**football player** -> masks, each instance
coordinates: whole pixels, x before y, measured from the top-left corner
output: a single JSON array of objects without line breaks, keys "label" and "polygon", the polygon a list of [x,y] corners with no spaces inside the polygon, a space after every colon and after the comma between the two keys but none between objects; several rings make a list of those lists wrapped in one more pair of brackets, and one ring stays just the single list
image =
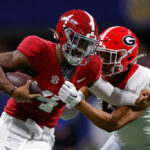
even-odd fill
[{"label": "football player", "polygon": [[[124,150],[122,149],[134,150],[132,149],[139,150],[143,149],[148,150],[150,149],[149,143],[150,145],[149,122],[150,117],[149,114],[149,101],[147,107],[136,107],[123,106],[116,108],[105,102],[103,102],[103,107],[106,113],[100,110],[93,107],[89,104],[82,100],[80,95],[75,89],[74,85],[67,81],[62,87],[59,92],[60,99],[62,99],[66,103],[72,104],[72,101],[77,101],[76,108],[88,117],[94,124],[103,129],[107,131],[113,131],[122,128],[117,131],[110,137],[101,150]],[[139,43],[137,38],[135,34],[130,30],[124,27],[116,26],[114,27],[110,27],[100,34],[99,39],[99,45],[97,49],[98,55],[102,58],[103,62],[102,73],[102,77],[116,87],[130,91],[138,95],[142,89],[146,89],[142,91],[145,98],[150,98],[150,85],[150,72],[149,68],[144,67],[136,63],[138,58],[143,55],[138,55],[139,47]],[[100,85],[98,81],[89,89],[93,93],[94,93],[100,98],[99,92],[101,93],[99,87]],[[90,93],[87,89],[83,88],[82,92],[89,97]],[[78,95],[78,100],[77,100],[69,95],[73,93]],[[64,93],[64,89],[68,93],[65,97]],[[136,119],[136,122],[128,123]],[[105,97],[105,99],[102,100],[108,101]],[[106,112],[113,112],[109,114]],[[106,89],[107,90],[106,86],[104,86]],[[145,108],[147,109],[144,111]],[[128,125],[125,124],[129,123]],[[125,127],[122,126],[126,125]]]},{"label": "football player", "polygon": [[[54,134],[54,129],[66,104],[59,100],[58,92],[65,80],[68,80],[75,84],[76,88],[78,89],[85,85],[92,83],[99,78],[101,70],[101,61],[98,56],[94,53],[97,44],[98,32],[98,28],[94,18],[87,12],[82,10],[70,10],[62,15],[59,20],[56,27],[55,38],[56,43],[46,40],[34,35],[26,37],[19,45],[15,51],[6,53],[0,53],[0,89],[11,96],[6,105],[3,113],[0,119],[0,150],[7,150],[51,150],[54,144],[55,139]],[[42,95],[29,93],[29,86],[32,81],[28,81],[23,87],[15,87],[10,83],[6,77],[5,72],[16,71],[18,70],[28,74],[34,78],[37,82],[42,91]]]},{"label": "football player", "polygon": [[[141,89],[146,89],[150,90],[150,69],[142,66],[136,63],[138,58],[142,56],[142,55],[137,56],[139,49],[139,43],[137,38],[135,34],[130,30],[126,28],[122,27],[110,27],[101,34],[99,38],[100,42],[98,50],[99,54],[103,60],[103,69],[102,71],[103,77],[113,85],[122,89],[126,90],[131,91],[136,94],[140,93]],[[131,150],[150,150],[150,137],[149,130],[150,126],[149,121],[150,118],[149,113],[150,109],[148,107],[137,120],[129,124],[117,131],[110,137],[101,150],[120,150],[124,149]],[[106,111],[109,104],[105,104]],[[130,109],[132,108],[127,108]]]},{"label": "football player", "polygon": [[[80,89],[82,86],[91,85],[100,77],[102,63],[98,56],[94,54],[97,45],[98,29],[97,25],[93,17],[85,11],[79,10],[72,10],[63,14],[60,18],[56,27],[55,38],[55,43],[51,41],[48,41],[37,36],[28,36],[21,42],[15,51],[7,53],[0,53],[0,89],[11,96],[11,97],[8,101],[0,120],[0,149],[23,150],[30,150],[34,149],[39,150],[48,150],[52,149],[55,140],[54,135],[54,129],[66,104],[59,100],[58,93],[60,88],[66,79],[75,85],[76,89]],[[5,72],[12,71],[16,71],[18,70],[27,73],[35,79],[42,90],[42,96],[29,93],[29,86],[32,81],[28,81],[24,86],[15,88],[6,77]],[[130,95],[133,99],[132,105],[137,102],[139,98],[133,94]],[[112,94],[118,92],[115,87],[115,90],[111,90]],[[107,84],[112,88],[111,84]],[[71,96],[76,97],[76,94]],[[126,102],[129,102],[128,97]],[[36,98],[38,100],[31,100]]]}]

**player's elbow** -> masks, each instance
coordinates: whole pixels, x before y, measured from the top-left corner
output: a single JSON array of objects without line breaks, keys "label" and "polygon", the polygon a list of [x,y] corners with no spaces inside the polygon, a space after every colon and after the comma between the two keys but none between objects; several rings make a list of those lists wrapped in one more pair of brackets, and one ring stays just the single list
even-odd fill
[{"label": "player's elbow", "polygon": [[116,130],[116,128],[112,126],[107,126],[103,127],[98,127],[101,128],[106,131],[110,133]]},{"label": "player's elbow", "polygon": [[104,130],[110,133],[116,130],[110,129],[106,129],[108,130]]},{"label": "player's elbow", "polygon": [[121,120],[115,120],[109,123],[109,127],[107,131],[110,132],[112,132],[118,130],[123,127],[128,123],[130,122],[124,122]]},{"label": "player's elbow", "polygon": [[108,132],[112,132],[118,130],[120,127],[119,123],[117,123],[114,121],[109,121],[104,123],[103,121],[103,124],[98,124],[97,126],[102,129]]},{"label": "player's elbow", "polygon": [[113,124],[111,124],[104,129],[104,130],[110,133],[119,129],[117,125]]}]

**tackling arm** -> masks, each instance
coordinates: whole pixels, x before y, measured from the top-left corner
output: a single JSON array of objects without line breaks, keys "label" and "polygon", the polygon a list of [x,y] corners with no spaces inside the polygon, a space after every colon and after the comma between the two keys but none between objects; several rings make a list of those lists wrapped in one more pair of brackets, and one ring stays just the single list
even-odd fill
[{"label": "tackling arm", "polygon": [[81,100],[81,102],[76,105],[76,108],[81,112],[92,122],[98,127],[103,129],[109,132],[115,131],[116,130],[124,126],[128,123],[136,119],[140,116],[143,111],[143,110],[136,111],[130,107],[126,106],[121,106],[112,112],[112,114],[110,114],[99,109],[93,107],[85,101]]},{"label": "tackling arm", "polygon": [[[68,81],[65,81],[65,82],[61,88],[60,87],[59,96],[60,100],[67,104],[71,104],[72,107],[75,107],[74,106],[81,112],[91,121],[97,126],[105,130],[110,132],[118,129],[122,127],[128,123],[136,119],[140,116],[144,109],[145,108],[139,110],[137,109],[136,111],[135,107],[121,106],[117,109],[111,114],[108,113],[94,107],[89,104],[81,98],[73,84]],[[146,89],[146,91],[143,91],[140,96],[144,99],[146,100],[149,99],[149,93]],[[87,89],[84,89],[84,91],[88,92]],[[150,106],[150,104],[148,104],[147,107]],[[91,94],[86,94],[89,95]]]}]

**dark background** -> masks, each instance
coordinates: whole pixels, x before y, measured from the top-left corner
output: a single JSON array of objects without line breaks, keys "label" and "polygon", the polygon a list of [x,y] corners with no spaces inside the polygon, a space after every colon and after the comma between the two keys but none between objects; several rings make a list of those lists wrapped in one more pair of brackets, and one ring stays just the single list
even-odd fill
[{"label": "dark background", "polygon": [[[139,40],[140,44],[140,53],[147,53],[147,57],[139,60],[139,63],[144,65],[150,68],[149,60],[150,44],[149,40],[150,34],[150,0],[90,0],[64,0],[23,0],[1,0],[0,3],[0,52],[6,51],[10,51],[15,50],[17,46],[21,41],[24,37],[33,34],[47,39],[51,39],[49,28],[55,28],[58,20],[61,15],[65,12],[72,9],[81,9],[86,11],[93,15],[96,20],[99,27],[99,33],[104,29],[110,26],[124,26],[130,28],[137,36]],[[55,150],[97,150],[102,146],[108,135],[101,130],[93,126],[84,116],[80,114],[73,120],[67,122],[60,120],[56,130],[56,139]],[[0,107],[2,111],[8,97],[2,93],[0,93]],[[94,102],[95,97],[91,98],[91,103],[97,107],[95,100]]]},{"label": "dark background", "polygon": [[113,0],[115,1],[109,0],[91,0],[93,1],[85,0],[73,0],[75,1],[67,0],[63,1],[61,0],[57,0],[53,1],[49,0],[20,0],[22,1],[16,0],[1,0],[0,5],[0,44],[8,46],[8,49],[15,49],[18,44],[22,39],[23,37],[31,34],[35,34],[49,39],[49,32],[48,28],[55,28],[55,27],[60,16],[65,12],[71,9],[82,9],[88,12],[94,16],[98,24],[99,28],[99,32],[106,28],[110,26],[118,25],[125,26],[129,28],[134,31],[140,40],[145,42],[149,47],[150,23],[150,0]]}]

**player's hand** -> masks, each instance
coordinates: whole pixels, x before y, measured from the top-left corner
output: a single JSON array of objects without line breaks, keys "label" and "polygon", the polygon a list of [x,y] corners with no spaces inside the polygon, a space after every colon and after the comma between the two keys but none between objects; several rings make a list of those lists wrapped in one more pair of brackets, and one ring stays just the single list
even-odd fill
[{"label": "player's hand", "polygon": [[58,94],[61,101],[62,101],[67,104],[68,104],[72,107],[73,107],[78,104],[81,100],[81,97],[75,87],[71,82],[67,81],[65,81],[65,82],[60,89]]},{"label": "player's hand", "polygon": [[150,91],[147,90],[147,89],[143,89],[145,90],[142,90],[140,94],[138,100],[137,98],[136,103],[137,107],[141,108],[142,109],[146,108],[150,106]]},{"label": "player's hand", "polygon": [[32,102],[32,100],[36,98],[42,96],[39,94],[30,94],[29,92],[29,88],[32,81],[30,80],[28,80],[25,85],[20,87],[16,88],[12,95],[12,96],[16,101],[18,103],[28,103]]}]

